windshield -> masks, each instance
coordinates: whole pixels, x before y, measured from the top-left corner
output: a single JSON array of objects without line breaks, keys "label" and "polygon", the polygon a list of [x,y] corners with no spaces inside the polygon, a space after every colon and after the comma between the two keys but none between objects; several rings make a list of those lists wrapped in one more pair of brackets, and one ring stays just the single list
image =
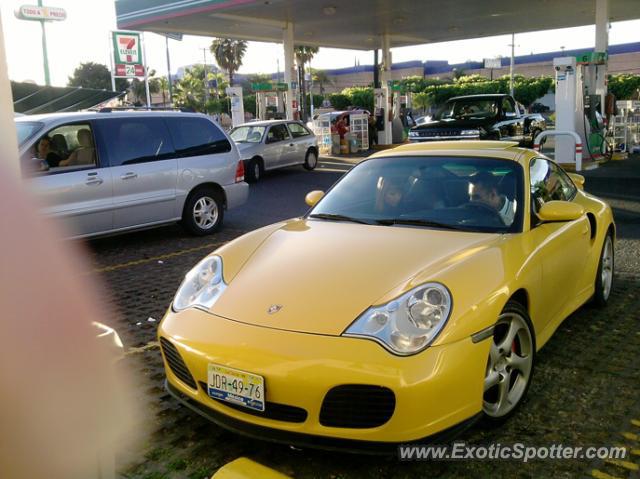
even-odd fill
[{"label": "windshield", "polygon": [[38,122],[16,121],[15,124],[17,133],[18,145],[21,146],[35,133],[42,128],[42,123]]},{"label": "windshield", "polygon": [[480,232],[514,232],[521,231],[523,208],[522,168],[518,163],[508,160],[466,157],[395,157],[368,160],[355,167],[340,181],[327,194],[309,214],[310,218],[329,221],[349,221],[391,226],[399,225],[432,227]]},{"label": "windshield", "polygon": [[266,127],[262,126],[241,126],[231,130],[230,135],[233,140],[237,143],[258,143],[262,140]]},{"label": "windshield", "polygon": [[477,119],[492,118],[496,116],[497,112],[497,105],[495,99],[470,98],[466,99],[453,100],[449,101],[442,107],[438,111],[434,116],[434,120],[459,119]]}]

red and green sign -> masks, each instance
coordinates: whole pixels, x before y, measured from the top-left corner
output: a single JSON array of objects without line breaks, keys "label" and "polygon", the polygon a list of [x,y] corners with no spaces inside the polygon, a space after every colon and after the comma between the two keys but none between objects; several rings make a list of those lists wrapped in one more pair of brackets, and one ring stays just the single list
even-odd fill
[{"label": "red and green sign", "polygon": [[142,49],[140,39],[140,34],[136,32],[128,32],[114,31],[113,34],[114,58],[115,65],[121,64],[136,65],[134,64],[143,65]]}]

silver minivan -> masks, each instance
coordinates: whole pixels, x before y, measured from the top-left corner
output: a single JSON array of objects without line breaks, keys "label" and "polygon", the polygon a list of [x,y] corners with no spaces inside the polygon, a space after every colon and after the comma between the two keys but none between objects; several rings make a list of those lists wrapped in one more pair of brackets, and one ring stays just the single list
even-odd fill
[{"label": "silver minivan", "polygon": [[118,111],[106,109],[97,112],[59,113],[19,117],[15,119],[19,143],[21,167],[28,185],[44,204],[44,213],[61,219],[67,224],[72,237],[87,237],[126,231],[180,221],[187,230],[196,235],[207,235],[219,230],[222,224],[225,210],[244,204],[248,196],[248,185],[244,181],[244,166],[234,142],[213,122],[204,115],[174,111]]},{"label": "silver minivan", "polygon": [[235,142],[241,156],[245,161],[246,181],[252,183],[258,181],[264,171],[296,165],[301,165],[308,170],[312,170],[316,168],[318,161],[318,149],[316,135],[300,122],[291,120],[269,120],[246,123],[233,128],[230,132],[230,136]]}]

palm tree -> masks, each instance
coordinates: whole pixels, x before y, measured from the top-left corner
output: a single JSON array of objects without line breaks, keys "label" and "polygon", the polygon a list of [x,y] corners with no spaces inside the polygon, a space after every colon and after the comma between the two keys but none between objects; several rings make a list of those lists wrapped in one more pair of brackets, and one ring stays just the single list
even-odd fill
[{"label": "palm tree", "polygon": [[319,70],[311,68],[310,69],[312,77],[312,81],[319,84],[320,94],[324,96],[324,85],[327,84],[332,85],[333,83],[329,77],[324,70]]},{"label": "palm tree", "polygon": [[219,66],[219,67],[228,72],[229,78],[229,84],[233,86],[233,74],[238,71],[239,68],[242,64],[242,60],[247,48],[247,42],[243,40],[236,40],[220,38],[216,38],[211,43],[210,50]]},{"label": "palm tree", "polygon": [[303,100],[301,103],[303,117],[306,116],[306,93],[305,70],[305,63],[310,62],[313,57],[318,53],[319,47],[299,46],[294,46],[294,52],[298,68],[298,75],[301,92],[301,96]]}]

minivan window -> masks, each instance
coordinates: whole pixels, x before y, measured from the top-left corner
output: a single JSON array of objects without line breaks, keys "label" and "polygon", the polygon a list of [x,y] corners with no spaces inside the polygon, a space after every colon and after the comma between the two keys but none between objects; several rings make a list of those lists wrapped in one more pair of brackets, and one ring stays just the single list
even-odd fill
[{"label": "minivan window", "polygon": [[81,122],[58,126],[39,137],[30,149],[23,154],[22,161],[22,167],[25,174],[36,174],[45,172],[49,174],[81,169],[98,167],[98,157],[95,146],[93,131],[90,123]]},{"label": "minivan window", "polygon": [[27,140],[44,125],[40,122],[36,122],[16,121],[15,124],[17,133],[18,145],[21,146]]},{"label": "minivan window", "polygon": [[143,117],[139,118],[111,118],[99,121],[98,125],[102,133],[104,144],[108,151],[110,166],[117,166],[164,160],[173,158],[175,154],[166,126],[161,118]]},{"label": "minivan window", "polygon": [[231,145],[229,141],[222,131],[214,124],[205,118],[177,116],[175,117],[166,117],[165,120],[169,128],[177,154],[184,157],[223,153],[231,151]]}]

